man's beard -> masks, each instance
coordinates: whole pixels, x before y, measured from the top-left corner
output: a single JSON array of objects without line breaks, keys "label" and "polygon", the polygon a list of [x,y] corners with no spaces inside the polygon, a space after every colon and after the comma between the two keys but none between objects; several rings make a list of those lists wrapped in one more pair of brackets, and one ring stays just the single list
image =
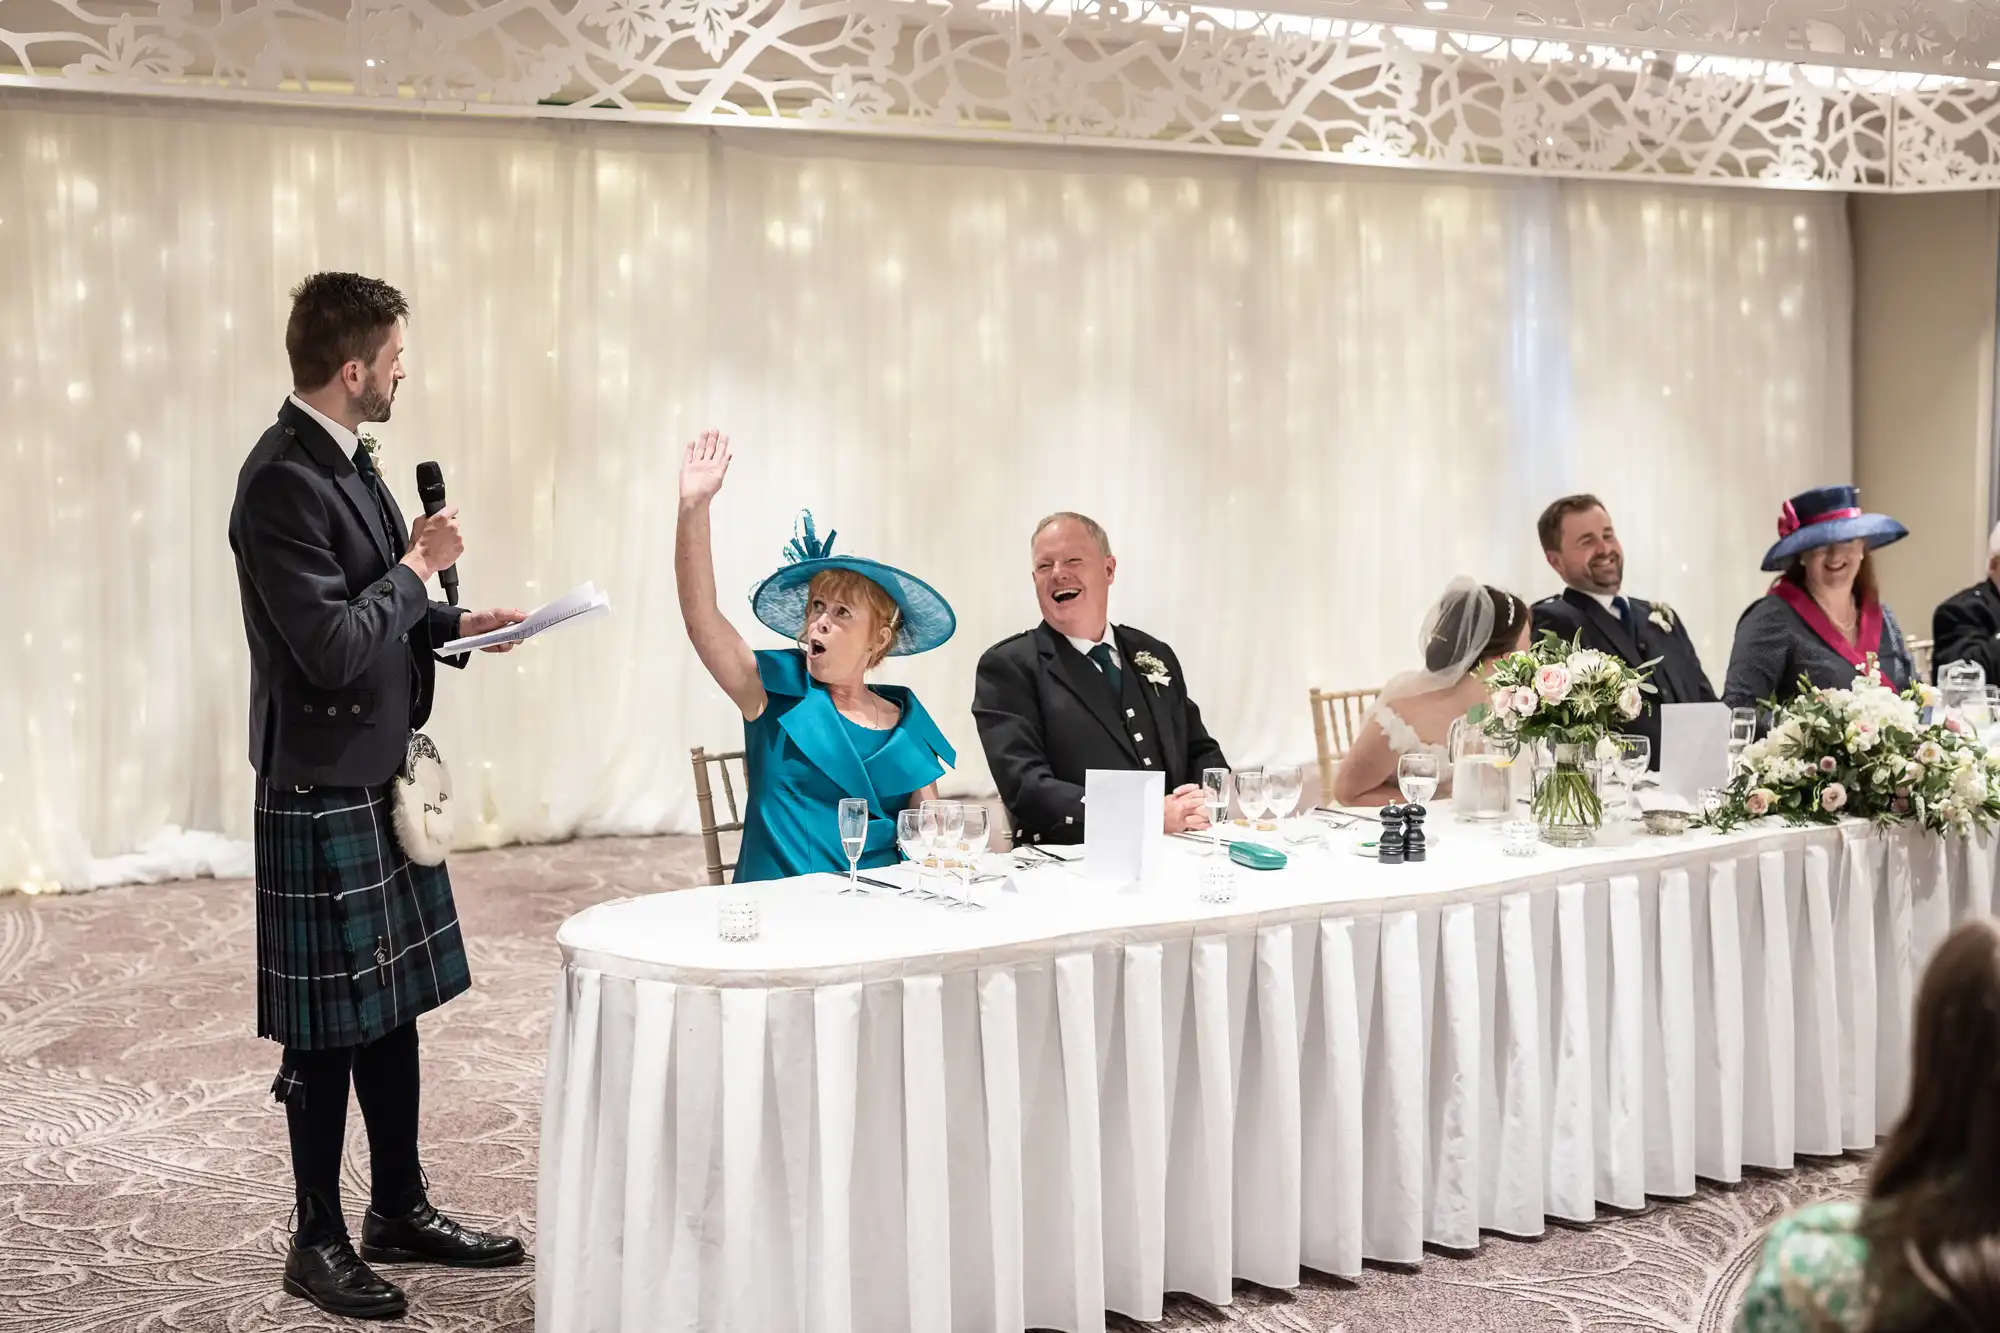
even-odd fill
[{"label": "man's beard", "polygon": [[393,388],[385,392],[375,378],[371,375],[354,401],[362,421],[381,423],[390,420],[393,400]]},{"label": "man's beard", "polygon": [[1593,587],[1604,593],[1615,593],[1622,587],[1622,559],[1612,562],[1599,562],[1585,565],[1585,580]]}]

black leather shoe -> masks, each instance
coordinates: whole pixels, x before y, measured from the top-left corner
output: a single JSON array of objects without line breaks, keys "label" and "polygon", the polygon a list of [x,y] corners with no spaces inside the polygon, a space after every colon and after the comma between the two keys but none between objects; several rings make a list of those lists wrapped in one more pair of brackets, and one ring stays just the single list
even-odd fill
[{"label": "black leather shoe", "polygon": [[337,1234],[328,1239],[303,1245],[295,1238],[288,1254],[283,1284],[286,1291],[336,1315],[360,1319],[388,1319],[404,1315],[408,1306],[403,1291],[378,1276],[357,1256],[346,1234]]},{"label": "black leather shoe", "polygon": [[496,1268],[519,1264],[524,1256],[522,1245],[514,1238],[471,1230],[440,1213],[426,1201],[405,1216],[388,1218],[371,1209],[364,1215],[360,1255],[371,1263],[428,1263],[461,1268]]}]

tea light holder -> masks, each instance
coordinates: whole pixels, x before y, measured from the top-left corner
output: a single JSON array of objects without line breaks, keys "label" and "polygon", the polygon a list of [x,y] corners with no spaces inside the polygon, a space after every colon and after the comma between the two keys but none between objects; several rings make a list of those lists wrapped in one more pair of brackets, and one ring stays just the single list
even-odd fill
[{"label": "tea light holder", "polygon": [[1211,861],[1204,864],[1200,872],[1199,895],[1201,901],[1213,904],[1226,904],[1235,901],[1237,888],[1235,866],[1227,861]]},{"label": "tea light holder", "polygon": [[1501,829],[1504,854],[1517,857],[1528,857],[1537,854],[1540,843],[1539,830],[1533,822],[1524,820],[1513,820],[1504,824]]},{"label": "tea light holder", "polygon": [[761,932],[760,910],[757,898],[744,896],[724,898],[719,902],[717,910],[717,927],[719,939],[730,942],[748,942],[758,939]]}]

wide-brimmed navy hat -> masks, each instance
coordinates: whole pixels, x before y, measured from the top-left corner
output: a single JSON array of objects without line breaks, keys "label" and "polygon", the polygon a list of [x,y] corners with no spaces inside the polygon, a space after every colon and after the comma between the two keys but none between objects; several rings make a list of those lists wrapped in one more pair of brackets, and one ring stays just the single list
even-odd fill
[{"label": "wide-brimmed navy hat", "polygon": [[1907,530],[1900,522],[1886,515],[1864,512],[1860,506],[1858,488],[1844,485],[1814,488],[1794,496],[1784,503],[1778,522],[1779,541],[1770,548],[1761,564],[1764,571],[1780,571],[1805,550],[1855,539],[1864,539],[1870,549],[1890,544],[1908,535]]},{"label": "wide-brimmed navy hat", "polygon": [[887,593],[901,610],[901,624],[888,656],[914,655],[939,647],[951,638],[956,628],[955,613],[943,597],[927,583],[899,569],[874,560],[831,554],[835,532],[829,531],[823,539],[817,536],[810,511],[802,511],[795,523],[794,535],[784,552],[786,563],[752,589],[752,610],[762,624],[796,643],[802,634],[806,619],[809,583],[818,573],[845,569],[870,579]]}]

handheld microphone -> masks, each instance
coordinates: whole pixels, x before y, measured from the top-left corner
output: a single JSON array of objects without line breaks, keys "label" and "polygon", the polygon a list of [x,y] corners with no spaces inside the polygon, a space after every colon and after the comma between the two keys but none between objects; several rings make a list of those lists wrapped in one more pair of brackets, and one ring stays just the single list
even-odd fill
[{"label": "handheld microphone", "polygon": [[[419,495],[426,515],[435,515],[446,506],[446,490],[440,466],[436,461],[425,461],[416,467],[416,482]],[[439,579],[448,604],[458,605],[459,581],[455,565],[439,570]]]}]

